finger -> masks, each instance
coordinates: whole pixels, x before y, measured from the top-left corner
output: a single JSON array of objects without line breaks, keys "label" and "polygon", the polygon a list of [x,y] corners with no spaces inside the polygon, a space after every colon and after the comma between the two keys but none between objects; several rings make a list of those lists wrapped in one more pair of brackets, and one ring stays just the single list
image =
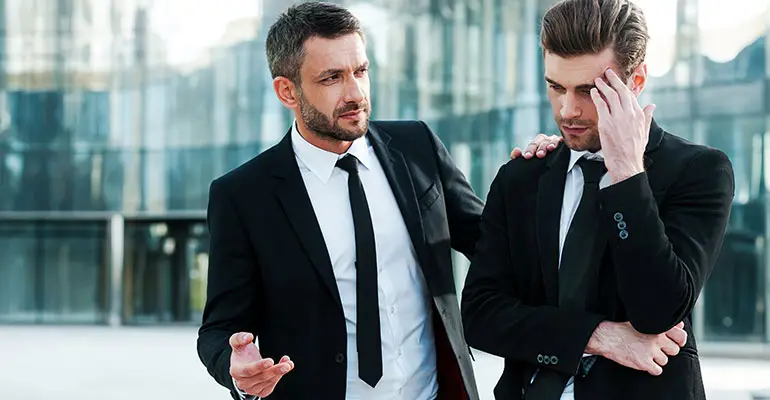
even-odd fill
[{"label": "finger", "polygon": [[654,376],[658,376],[662,374],[663,370],[661,366],[655,362],[650,362],[645,370],[649,373]]},{"label": "finger", "polygon": [[658,365],[662,367],[666,365],[668,362],[668,356],[662,351],[660,351],[653,357],[653,361]]},{"label": "finger", "polygon": [[553,135],[552,135],[548,137],[550,142],[547,147],[548,150],[554,150],[559,144],[563,139],[561,136]]},{"label": "finger", "polygon": [[281,366],[282,370],[281,368],[282,375],[284,375],[289,372],[293,370],[295,365],[293,361],[287,356],[284,356],[281,360],[281,362],[277,366]]},{"label": "finger", "polygon": [[675,356],[679,353],[680,349],[680,346],[675,342],[671,340],[666,340],[666,342],[661,346],[661,350],[665,355],[670,356]]},{"label": "finger", "polygon": [[[241,365],[235,365],[231,366],[231,375],[235,378],[258,378],[260,374],[262,374],[274,367],[274,361],[270,358],[269,358]],[[260,380],[265,380],[268,378],[260,378]]]},{"label": "finger", "polygon": [[533,142],[534,143],[531,143],[526,147],[524,151],[523,156],[526,160],[532,158],[537,148],[537,144]]},{"label": "finger", "polygon": [[683,321],[679,323],[675,326],[681,329],[685,328],[684,327],[684,323]]},{"label": "finger", "polygon": [[281,371],[282,375],[284,375],[288,373],[294,369],[294,362],[287,358],[286,356],[287,360],[284,362],[280,363],[281,367],[282,367]]},{"label": "finger", "polygon": [[555,147],[555,142],[552,136],[547,136],[543,135],[542,140],[539,141],[537,149],[536,154],[539,158],[544,158],[551,149],[552,151]]},{"label": "finger", "polygon": [[251,333],[243,332],[239,332],[241,333],[236,333],[231,336],[229,340],[230,345],[235,352],[243,350],[247,345],[253,342],[254,337]]},{"label": "finger", "polygon": [[[656,104],[649,104],[644,108],[643,112],[644,112],[647,130],[648,132],[653,118],[653,114],[656,108]],[[683,321],[679,323],[683,326]]]},{"label": "finger", "polygon": [[522,151],[521,149],[517,147],[511,152],[510,157],[511,159],[515,159],[522,156]]},{"label": "finger", "polygon": [[263,389],[286,374],[281,371],[287,370],[290,371],[293,367],[293,363],[290,361],[287,362],[290,363],[289,368],[283,368],[287,366],[286,363],[281,364],[277,364],[259,373],[249,377],[236,377],[236,382],[241,389],[245,390],[248,394],[253,394]]},{"label": "finger", "polygon": [[635,97],[627,86],[620,78],[614,70],[608,69],[605,74],[611,86],[617,94],[619,99],[622,106],[630,109],[633,105],[633,101]]},{"label": "finger", "polygon": [[269,370],[260,375],[258,380],[253,381],[253,385],[250,386],[248,393],[251,393],[263,398],[272,393],[276,385],[285,374],[292,370],[294,366],[293,362],[291,360],[277,364]]},{"label": "finger", "polygon": [[596,107],[598,115],[600,121],[603,119],[608,119],[610,115],[608,105],[605,100],[600,96],[598,89],[592,88],[590,92],[593,101]]},{"label": "finger", "polygon": [[680,328],[675,327],[666,332],[666,336],[671,340],[677,344],[678,346],[682,347],[686,344],[688,336],[687,332]]},{"label": "finger", "polygon": [[294,365],[292,361],[286,361],[288,362],[279,363],[262,372],[262,381],[265,382],[278,378],[279,378],[292,370]]},{"label": "finger", "polygon": [[679,352],[680,346],[673,342],[670,342],[664,346],[660,348],[667,356],[672,357],[676,356]]},{"label": "finger", "polygon": [[610,112],[614,112],[611,110],[621,110],[622,108],[619,96],[617,92],[611,87],[600,77],[595,79],[596,88],[604,97],[609,108]]}]

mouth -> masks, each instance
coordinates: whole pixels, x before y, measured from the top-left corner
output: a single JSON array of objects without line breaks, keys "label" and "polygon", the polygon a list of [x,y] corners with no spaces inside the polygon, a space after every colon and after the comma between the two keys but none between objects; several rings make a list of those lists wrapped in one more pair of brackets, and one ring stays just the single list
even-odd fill
[{"label": "mouth", "polygon": [[356,120],[363,111],[364,110],[357,110],[351,111],[340,115],[339,118],[346,120]]},{"label": "mouth", "polygon": [[572,135],[579,135],[583,134],[588,131],[589,127],[579,126],[574,126],[562,125],[562,130],[566,133]]}]

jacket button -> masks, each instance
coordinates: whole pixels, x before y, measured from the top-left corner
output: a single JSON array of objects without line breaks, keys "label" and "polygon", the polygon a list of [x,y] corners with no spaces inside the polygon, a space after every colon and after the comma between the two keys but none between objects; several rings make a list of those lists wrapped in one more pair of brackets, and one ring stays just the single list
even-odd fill
[{"label": "jacket button", "polygon": [[623,215],[619,212],[618,212],[614,214],[614,217],[615,221],[619,222],[623,220]]},{"label": "jacket button", "polygon": [[335,357],[335,362],[341,364],[345,362],[345,358],[344,354],[340,353],[337,353]]},{"label": "jacket button", "polygon": [[621,232],[620,230],[619,237],[623,240],[624,240],[628,238],[628,232],[626,230],[622,230]]},{"label": "jacket button", "polygon": [[543,355],[542,354],[538,354],[537,359],[538,363],[543,363],[544,359]]}]

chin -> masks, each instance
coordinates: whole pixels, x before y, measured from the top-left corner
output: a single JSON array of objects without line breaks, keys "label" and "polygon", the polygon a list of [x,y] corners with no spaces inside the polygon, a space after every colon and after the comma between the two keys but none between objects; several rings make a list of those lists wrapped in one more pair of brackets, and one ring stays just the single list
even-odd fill
[{"label": "chin", "polygon": [[599,141],[594,138],[582,137],[576,137],[564,134],[562,134],[565,144],[570,150],[577,151],[583,151],[596,152],[600,150],[601,148]]},{"label": "chin", "polygon": [[348,142],[356,140],[362,137],[366,134],[367,130],[365,129],[362,130],[358,129],[344,129],[338,131],[334,138],[338,140],[344,141],[348,141]]},{"label": "chin", "polygon": [[581,151],[585,151],[589,149],[586,145],[579,143],[574,142],[576,141],[569,141],[565,140],[565,143],[567,147],[571,150],[580,152]]},{"label": "chin", "polygon": [[353,140],[359,139],[365,135],[367,131],[365,130],[361,131],[349,131],[348,134],[352,139]]},{"label": "chin", "polygon": [[347,121],[342,127],[348,135],[359,137],[363,137],[368,130],[368,121],[364,119],[365,120],[359,120],[354,122],[352,121]]}]

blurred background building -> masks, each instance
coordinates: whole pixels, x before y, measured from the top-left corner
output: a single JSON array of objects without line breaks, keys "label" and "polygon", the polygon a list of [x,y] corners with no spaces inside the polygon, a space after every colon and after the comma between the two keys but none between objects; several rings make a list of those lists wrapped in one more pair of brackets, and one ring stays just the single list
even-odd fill
[{"label": "blurred background building", "polygon": [[[281,0],[0,0],[0,255],[0,324],[198,324],[205,298],[208,242],[205,214],[209,182],[280,140],[293,118],[275,99],[265,59],[264,39],[269,25],[292,1]],[[652,78],[641,102],[655,101],[657,122],[675,134],[722,149],[731,157],[736,173],[736,197],[723,253],[695,312],[696,337],[707,344],[749,352],[770,348],[770,268],[767,191],[770,178],[770,71],[767,35],[770,30],[770,0],[638,0],[647,15],[653,37],[648,55]],[[439,134],[481,197],[485,197],[492,178],[515,145],[525,145],[537,132],[556,133],[542,78],[542,59],[538,45],[539,19],[553,0],[342,0],[361,19],[368,37],[374,118],[424,119]],[[468,263],[458,257],[459,282]]]}]

